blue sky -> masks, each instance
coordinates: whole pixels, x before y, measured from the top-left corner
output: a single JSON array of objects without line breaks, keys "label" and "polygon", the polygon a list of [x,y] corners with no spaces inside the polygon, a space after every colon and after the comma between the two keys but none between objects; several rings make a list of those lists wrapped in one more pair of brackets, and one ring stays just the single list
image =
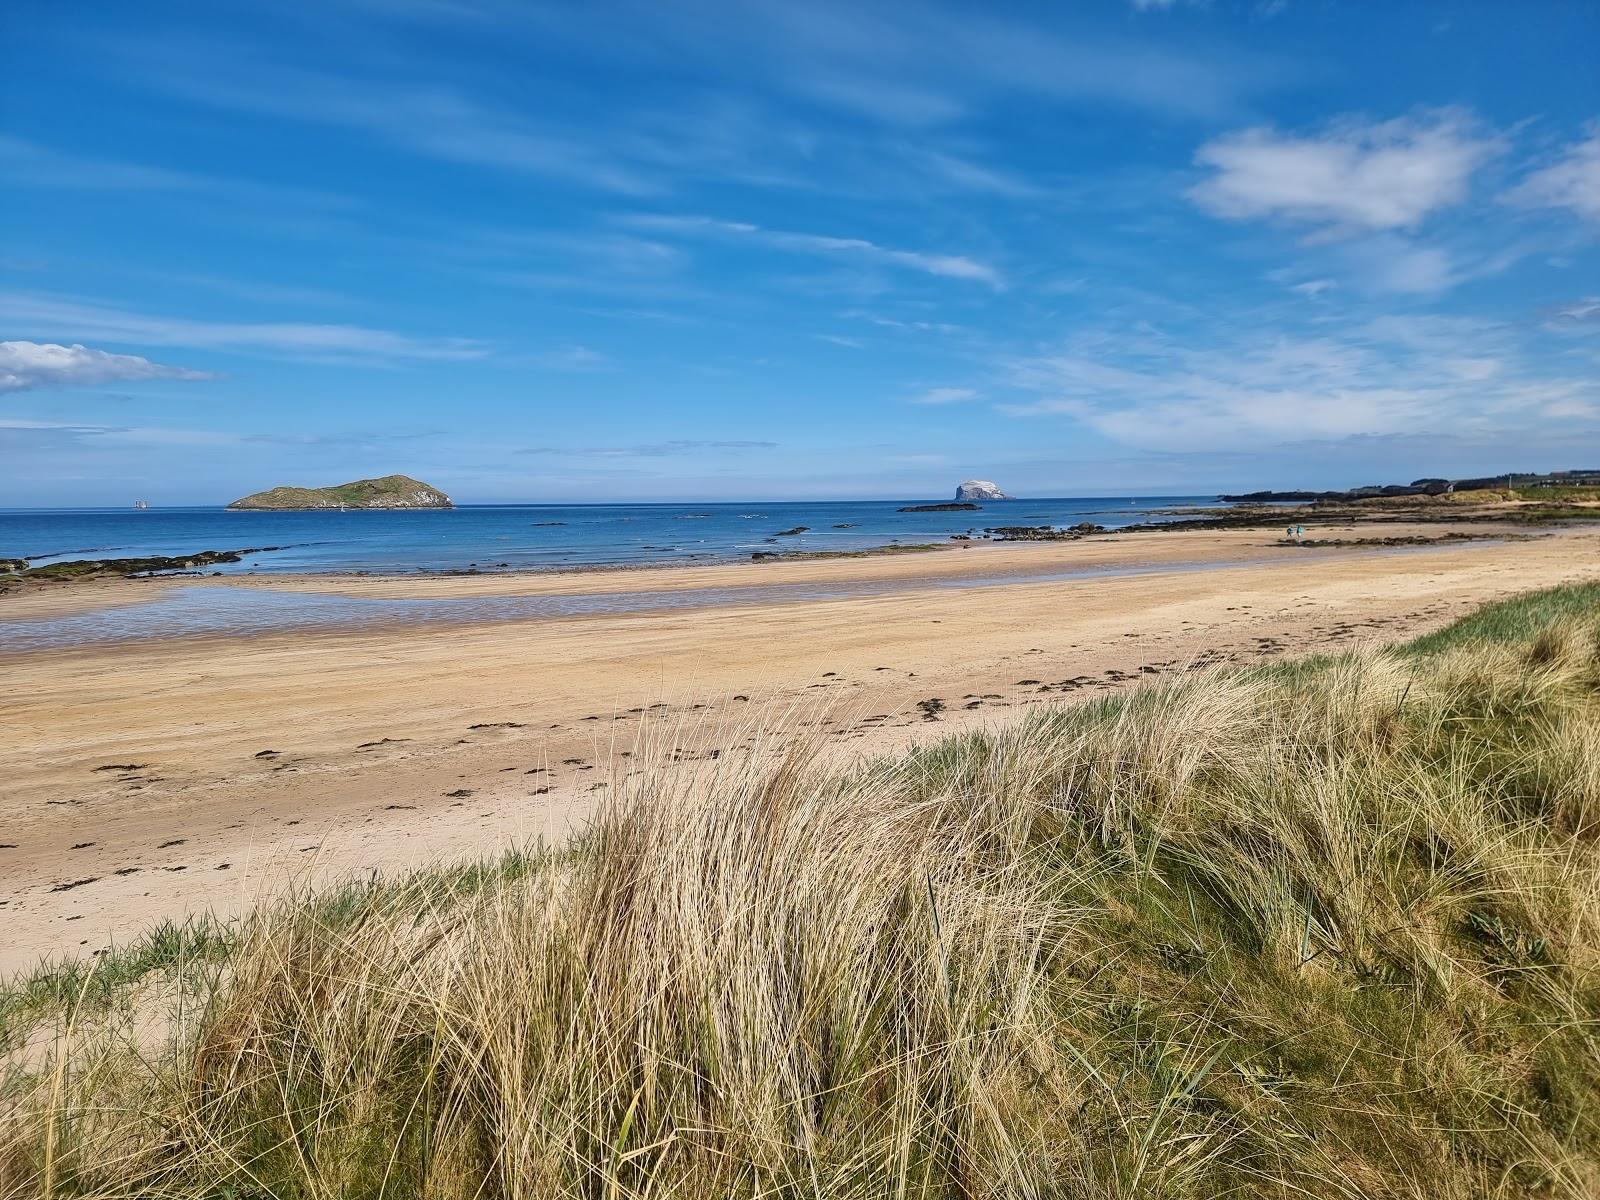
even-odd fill
[{"label": "blue sky", "polygon": [[526,3],[521,0],[323,0],[315,4],[12,1],[0,22],[0,506],[220,502],[260,487],[406,471],[469,501],[940,496],[971,475],[1035,496],[1350,484],[1502,470],[1600,465],[1600,9],[1583,1],[1390,5],[1309,0],[1106,0],[1102,4]]}]

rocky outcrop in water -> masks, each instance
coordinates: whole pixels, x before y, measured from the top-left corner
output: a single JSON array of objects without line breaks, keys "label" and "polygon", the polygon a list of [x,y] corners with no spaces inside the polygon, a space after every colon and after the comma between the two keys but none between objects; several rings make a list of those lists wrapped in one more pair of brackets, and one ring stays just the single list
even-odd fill
[{"label": "rocky outcrop in water", "polygon": [[319,488],[283,486],[250,495],[234,501],[226,507],[231,510],[426,509],[447,509],[455,507],[450,498],[436,488],[405,475],[392,475]]},{"label": "rocky outcrop in water", "polygon": [[993,501],[1011,499],[995,483],[986,480],[968,479],[957,486],[955,497],[956,501]]},{"label": "rocky outcrop in water", "polygon": [[902,513],[938,512],[951,511],[980,511],[980,506],[974,503],[966,502],[944,502],[931,504],[904,506],[896,510]]},{"label": "rocky outcrop in water", "polygon": [[24,560],[0,560],[0,567],[14,571],[24,580],[65,581],[108,576],[130,576],[179,571],[189,571],[211,565],[240,562],[245,556],[290,548],[281,546],[266,546],[233,550],[210,550],[182,556],[151,556],[135,558],[70,560],[29,568]]},{"label": "rocky outcrop in water", "polygon": [[1048,525],[1036,526],[1002,526],[988,528],[984,531],[1000,541],[1070,541],[1093,535],[1107,532],[1105,527],[1095,523],[1083,522],[1064,529]]}]

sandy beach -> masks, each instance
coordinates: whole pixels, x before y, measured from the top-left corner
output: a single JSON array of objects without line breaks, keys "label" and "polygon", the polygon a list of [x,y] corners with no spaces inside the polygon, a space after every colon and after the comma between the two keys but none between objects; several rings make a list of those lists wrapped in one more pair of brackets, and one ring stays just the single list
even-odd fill
[{"label": "sandy beach", "polygon": [[[1032,705],[1070,702],[1180,671],[1408,637],[1509,593],[1600,576],[1600,531],[1561,530],[1523,540],[1458,542],[1403,549],[1283,547],[1261,530],[1111,536],[1067,544],[993,545],[914,555],[577,574],[206,579],[205,585],[351,597],[412,598],[714,592],[716,604],[589,615],[309,630],[242,637],[178,637],[0,656],[6,699],[0,711],[2,970],[23,967],[41,956],[91,952],[162,920],[209,908],[231,913],[294,885],[567,837],[606,795],[615,771],[699,762],[799,738],[823,755],[875,754],[1006,718]],[[136,605],[191,585],[187,580],[131,581],[9,598],[0,623],[71,610]],[[873,593],[799,601],[769,591],[775,585],[852,586],[869,580]]]}]

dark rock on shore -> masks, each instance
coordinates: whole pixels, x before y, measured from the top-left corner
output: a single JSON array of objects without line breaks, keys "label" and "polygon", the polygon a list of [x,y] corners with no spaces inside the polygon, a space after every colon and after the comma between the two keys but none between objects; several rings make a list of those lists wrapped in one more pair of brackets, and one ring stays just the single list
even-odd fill
[{"label": "dark rock on shore", "polygon": [[933,512],[956,511],[981,511],[981,506],[975,503],[965,502],[945,502],[929,504],[899,507],[896,512]]},{"label": "dark rock on shore", "polygon": [[236,550],[206,551],[184,556],[153,556],[137,558],[70,560],[28,569],[24,562],[19,573],[22,580],[69,581],[94,577],[145,575],[164,572],[185,571],[221,563],[237,563],[248,555],[288,549],[284,546],[266,546]]},{"label": "dark rock on shore", "polygon": [[894,543],[876,547],[852,550],[780,551],[754,551],[751,556],[752,562],[794,561],[845,558],[859,558],[943,551],[949,547],[941,543],[924,543],[910,544]]},{"label": "dark rock on shore", "polygon": [[1077,540],[1083,537],[1107,532],[1105,527],[1095,523],[1083,522],[1064,529],[1048,525],[1034,526],[1003,526],[986,528],[985,532],[1002,541],[1064,541]]},{"label": "dark rock on shore", "polygon": [[1396,535],[1377,537],[1339,538],[1318,539],[1310,538],[1295,539],[1281,538],[1275,544],[1308,548],[1415,546],[1493,538],[1499,540],[1522,540],[1539,535],[1486,532],[1480,533],[1450,532],[1438,535]]},{"label": "dark rock on shore", "polygon": [[776,537],[796,536],[809,531],[809,527],[803,526],[797,526],[790,529],[779,531],[771,536]]}]

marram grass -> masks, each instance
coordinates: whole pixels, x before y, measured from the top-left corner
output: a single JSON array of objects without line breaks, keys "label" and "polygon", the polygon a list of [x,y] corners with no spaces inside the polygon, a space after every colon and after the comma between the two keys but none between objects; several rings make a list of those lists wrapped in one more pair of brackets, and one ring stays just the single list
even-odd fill
[{"label": "marram grass", "polygon": [[840,778],[797,760],[760,771],[722,759],[694,775],[634,775],[576,850],[293,898],[237,926],[172,930],[76,973],[36,972],[0,999],[12,1067],[0,1088],[0,1194],[105,1197],[920,1197],[1589,1197],[1600,1191],[1600,590],[1577,588],[1519,598],[1409,648],[1320,659],[1294,670],[1195,674],[1114,700],[1043,712],[996,734],[962,737]]}]

